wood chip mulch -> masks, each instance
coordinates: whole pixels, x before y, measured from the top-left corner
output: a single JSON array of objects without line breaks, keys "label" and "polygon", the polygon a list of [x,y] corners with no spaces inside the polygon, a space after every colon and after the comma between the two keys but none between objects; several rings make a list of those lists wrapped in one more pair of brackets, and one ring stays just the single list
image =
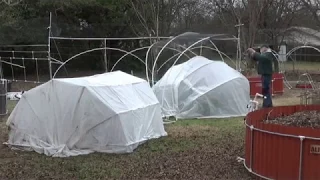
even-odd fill
[{"label": "wood chip mulch", "polygon": [[273,119],[265,120],[264,123],[269,124],[275,124],[287,126],[302,127],[307,127],[317,129],[319,128],[320,130],[320,111],[300,111],[302,112],[297,112],[291,115],[278,117]]}]

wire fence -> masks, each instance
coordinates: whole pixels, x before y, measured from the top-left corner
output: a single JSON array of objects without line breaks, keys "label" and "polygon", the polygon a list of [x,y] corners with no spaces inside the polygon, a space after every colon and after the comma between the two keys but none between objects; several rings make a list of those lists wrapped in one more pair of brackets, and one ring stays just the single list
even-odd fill
[{"label": "wire fence", "polygon": [[39,83],[44,82],[49,80],[48,67],[49,69],[48,62],[48,45],[7,45],[5,46],[0,46],[0,73],[1,79],[8,79],[12,81],[18,81]]}]

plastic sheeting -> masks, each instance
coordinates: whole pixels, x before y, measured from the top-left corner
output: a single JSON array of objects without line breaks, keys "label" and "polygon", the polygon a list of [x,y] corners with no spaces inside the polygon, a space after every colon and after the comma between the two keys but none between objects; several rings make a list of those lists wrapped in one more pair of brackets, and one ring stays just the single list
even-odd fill
[{"label": "plastic sheeting", "polygon": [[162,78],[155,85],[153,89],[162,107],[163,115],[167,117],[174,116],[179,119],[194,118],[220,118],[242,116],[247,115],[247,105],[250,100],[250,87],[247,78],[237,71],[230,67],[225,63],[221,61],[212,61],[200,56],[197,56],[184,63],[174,66],[168,70]]},{"label": "plastic sheeting", "polygon": [[168,135],[164,129],[163,122],[161,116],[161,107],[150,86],[145,80],[118,71],[118,72],[107,73],[88,77],[64,79],[55,79],[24,93],[7,121],[7,125],[10,126],[9,140],[6,144],[15,149],[34,151],[50,156],[59,157],[64,157],[73,156],[95,152],[118,153],[130,153],[140,144],[150,139]]}]

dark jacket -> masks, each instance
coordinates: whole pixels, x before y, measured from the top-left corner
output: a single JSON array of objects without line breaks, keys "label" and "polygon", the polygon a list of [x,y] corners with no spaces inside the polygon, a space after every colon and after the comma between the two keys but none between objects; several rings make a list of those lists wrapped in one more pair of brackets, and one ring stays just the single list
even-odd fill
[{"label": "dark jacket", "polygon": [[272,75],[273,71],[273,66],[274,58],[275,58],[273,54],[271,52],[267,52],[262,54],[260,54],[256,52],[253,56],[253,59],[258,62],[258,74],[263,75]]}]

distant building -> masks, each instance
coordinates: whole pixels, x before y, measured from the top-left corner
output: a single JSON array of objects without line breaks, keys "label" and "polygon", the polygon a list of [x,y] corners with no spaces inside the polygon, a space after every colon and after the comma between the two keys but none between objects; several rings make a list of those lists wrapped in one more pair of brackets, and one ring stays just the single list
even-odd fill
[{"label": "distant building", "polygon": [[297,49],[291,56],[287,57],[286,54],[291,50],[296,47],[303,46],[311,46],[320,49],[320,31],[305,27],[290,27],[284,31],[284,35],[279,37],[278,42],[280,42],[280,46],[279,59],[283,61],[293,58],[298,61],[300,60],[307,61],[315,61],[320,59],[320,52],[314,49],[310,48],[305,48]]},{"label": "distant building", "polygon": [[291,27],[286,30],[285,29],[284,35],[283,37],[279,37],[279,42],[284,42],[289,46],[295,46],[293,47],[305,45],[311,46],[320,47],[320,31],[315,30],[310,28],[304,27]]}]

